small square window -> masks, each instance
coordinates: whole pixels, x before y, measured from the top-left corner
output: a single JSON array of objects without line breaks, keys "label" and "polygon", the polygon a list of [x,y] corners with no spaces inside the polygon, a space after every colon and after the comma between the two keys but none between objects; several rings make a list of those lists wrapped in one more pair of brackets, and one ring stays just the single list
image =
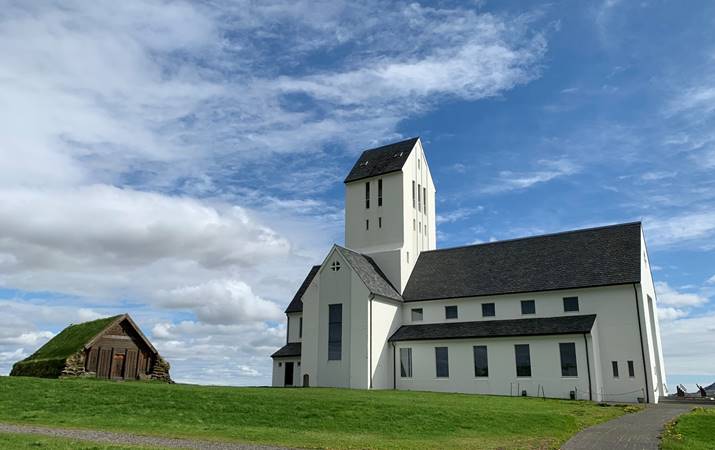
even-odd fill
[{"label": "small square window", "polygon": [[579,304],[578,297],[564,297],[563,300],[563,304],[564,312],[575,312],[579,311]]},{"label": "small square window", "polygon": [[491,317],[495,316],[495,304],[493,303],[484,303],[480,306],[482,306],[482,316],[485,317]]},{"label": "small square window", "polygon": [[422,321],[423,319],[423,309],[421,308],[413,308],[411,311],[411,320],[414,321]]},{"label": "small square window", "polygon": [[278,367],[282,367],[282,363],[280,361],[278,364]]},{"label": "small square window", "polygon": [[525,300],[521,301],[521,310],[522,314],[535,314],[535,300]]},{"label": "small square window", "polygon": [[451,306],[445,306],[445,318],[448,319],[457,319],[458,317],[458,307],[455,305]]}]

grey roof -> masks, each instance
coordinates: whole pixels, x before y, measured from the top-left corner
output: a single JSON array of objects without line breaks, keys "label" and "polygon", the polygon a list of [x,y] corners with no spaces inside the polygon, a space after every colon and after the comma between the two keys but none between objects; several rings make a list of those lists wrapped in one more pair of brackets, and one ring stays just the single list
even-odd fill
[{"label": "grey roof", "polygon": [[290,357],[301,356],[301,342],[292,342],[294,343],[289,343],[285,345],[271,355],[272,358],[281,357]]},{"label": "grey roof", "polygon": [[348,262],[356,273],[359,276],[371,293],[392,299],[402,301],[402,298],[399,293],[390,282],[385,275],[371,257],[370,257],[336,245],[337,249]]},{"label": "grey roof", "polygon": [[450,339],[499,337],[574,334],[588,333],[592,328],[596,317],[595,315],[562,316],[560,317],[502,320],[477,321],[469,322],[454,322],[416,325],[403,325],[390,337],[389,341],[404,341]]},{"label": "grey roof", "polygon": [[411,301],[491,295],[634,283],[640,282],[641,222],[635,222],[608,226],[448,249],[427,251],[420,254],[402,296],[405,301]]},{"label": "grey roof", "polygon": [[286,309],[284,313],[301,312],[303,309],[302,297],[313,279],[317,273],[321,266],[319,265],[314,265],[311,269]]},{"label": "grey roof", "polygon": [[401,170],[405,162],[409,156],[419,137],[415,137],[409,139],[380,147],[364,151],[361,155],[344,181],[346,183],[366,178],[385,174]]}]

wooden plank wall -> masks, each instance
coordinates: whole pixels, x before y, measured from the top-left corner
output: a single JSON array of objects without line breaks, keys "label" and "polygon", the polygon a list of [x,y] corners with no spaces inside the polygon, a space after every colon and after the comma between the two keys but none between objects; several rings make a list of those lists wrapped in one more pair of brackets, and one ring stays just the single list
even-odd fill
[{"label": "wooden plank wall", "polygon": [[[85,369],[90,372],[96,372],[97,378],[109,378],[118,374],[118,367],[113,367],[115,354],[124,354],[123,367],[121,377],[125,379],[137,379],[140,374],[148,374],[152,366],[153,355],[141,339],[136,334],[128,323],[123,322],[110,328],[95,343],[89,350],[86,355]],[[117,359],[116,364],[120,364],[121,360]]]}]

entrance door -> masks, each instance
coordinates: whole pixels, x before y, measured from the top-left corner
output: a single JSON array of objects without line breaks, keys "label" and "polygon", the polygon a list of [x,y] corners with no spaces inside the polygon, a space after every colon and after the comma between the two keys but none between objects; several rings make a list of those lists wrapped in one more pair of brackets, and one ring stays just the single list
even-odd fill
[{"label": "entrance door", "polygon": [[293,386],[294,368],[294,362],[286,362],[285,365],[284,386]]},{"label": "entrance door", "polygon": [[115,354],[113,358],[111,374],[111,378],[123,378],[124,371],[125,355],[123,354]]}]

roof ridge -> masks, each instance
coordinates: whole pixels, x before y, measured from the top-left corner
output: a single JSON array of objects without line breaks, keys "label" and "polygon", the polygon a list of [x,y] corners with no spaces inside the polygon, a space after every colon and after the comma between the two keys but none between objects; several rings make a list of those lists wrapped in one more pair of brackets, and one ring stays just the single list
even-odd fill
[{"label": "roof ridge", "polygon": [[405,143],[411,141],[416,141],[420,139],[420,135],[404,139],[399,141],[393,142],[376,147],[366,149],[361,153],[363,153],[376,150],[381,150],[387,147],[388,147]]},{"label": "roof ridge", "polygon": [[461,249],[466,248],[482,246],[525,240],[564,235],[597,230],[638,224],[642,225],[642,221],[638,221],[626,222],[579,229],[548,233],[537,235],[521,237],[473,244],[468,244],[459,246],[421,251],[419,254]]}]

